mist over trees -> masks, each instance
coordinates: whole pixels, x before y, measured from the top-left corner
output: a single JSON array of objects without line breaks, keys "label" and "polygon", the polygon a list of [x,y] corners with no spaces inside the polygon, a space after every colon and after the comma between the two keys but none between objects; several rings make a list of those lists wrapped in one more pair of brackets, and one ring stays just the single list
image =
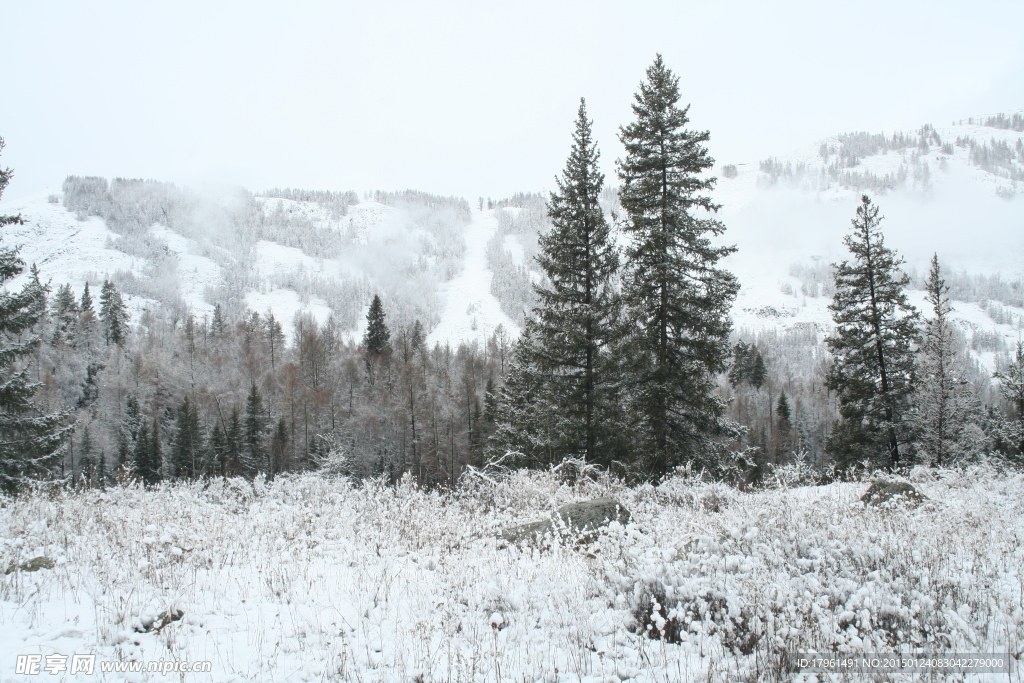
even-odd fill
[{"label": "mist over trees", "polygon": [[[35,269],[20,292],[0,293],[0,432],[0,486],[12,493],[34,478],[100,486],[133,478],[148,484],[215,476],[257,478],[313,469],[355,477],[410,478],[425,486],[454,486],[467,471],[510,466],[549,467],[575,457],[635,480],[656,480],[683,466],[750,487],[784,476],[813,484],[855,469],[957,465],[984,458],[1024,464],[1024,348],[999,331],[953,323],[951,300],[977,302],[996,326],[1023,326],[1024,281],[947,271],[936,255],[927,274],[908,270],[884,242],[875,201],[865,195],[846,240],[848,260],[792,265],[786,295],[831,299],[832,333],[810,324],[761,330],[733,329],[730,314],[739,283],[719,262],[730,253],[712,200],[708,132],[688,129],[688,107],[680,107],[679,80],[658,56],[635,97],[632,121],[619,130],[626,154],[617,164],[617,186],[606,185],[588,115],[581,100],[567,162],[553,192],[486,200],[497,226],[485,249],[492,295],[523,331],[519,339],[499,325],[488,338],[453,346],[427,343],[444,304],[437,292],[463,268],[471,209],[464,199],[409,191],[366,194],[290,189],[209,193],[154,181],[68,176],[63,204],[82,221],[99,215],[112,233],[107,246],[146,260],[145,269],[85,277],[85,283],[41,282]],[[969,150],[973,164],[1014,172],[1020,150],[999,142],[946,141],[928,126],[913,136],[847,135],[821,147],[821,158],[841,177],[870,154],[924,155],[953,144]],[[330,311],[318,318],[302,310],[290,321],[251,306],[249,296],[288,289]],[[185,258],[206,258],[223,276],[198,309],[182,297]],[[8,282],[25,268],[15,248],[0,249],[0,281]],[[917,312],[906,295],[910,287],[926,291],[926,311]],[[284,250],[291,261],[271,269],[263,257]],[[800,175],[798,170],[768,165],[769,179]],[[1017,131],[1012,116],[985,125]],[[2,216],[0,225],[16,224],[19,216]],[[0,193],[11,176],[0,172]]]},{"label": "mist over trees", "polygon": [[[465,252],[463,232],[470,216],[466,200],[413,191],[372,193],[367,199],[389,210],[352,211],[360,203],[356,193],[279,189],[253,194],[241,189],[213,194],[155,181],[69,176],[63,184],[63,204],[81,219],[99,215],[117,236],[107,246],[146,260],[147,270],[141,274],[121,270],[108,275],[119,291],[177,307],[182,317],[188,304],[180,300],[182,278],[179,256],[154,227],[164,227],[192,241],[195,253],[213,262],[223,275],[221,284],[207,289],[205,300],[217,302],[232,316],[240,316],[247,310],[246,293],[278,288],[296,291],[302,300],[320,299],[347,330],[357,326],[374,291],[384,295],[395,318],[407,324],[418,318],[431,327],[438,321],[443,303],[437,297],[438,286],[460,272]],[[291,246],[323,264],[320,272],[305,262],[270,270],[259,261],[260,247]],[[360,274],[354,274],[348,264],[360,265]]]}]

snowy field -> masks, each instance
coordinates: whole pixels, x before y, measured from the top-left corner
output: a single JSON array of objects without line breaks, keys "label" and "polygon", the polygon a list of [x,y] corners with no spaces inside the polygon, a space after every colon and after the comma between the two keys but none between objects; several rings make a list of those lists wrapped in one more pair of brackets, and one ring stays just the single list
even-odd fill
[{"label": "snowy field", "polygon": [[[0,514],[0,568],[13,568],[41,555],[54,559],[54,568],[0,574],[0,681],[78,680],[287,681],[731,681],[792,679],[775,672],[773,654],[782,651],[890,651],[914,647],[930,651],[1022,653],[1024,644],[1024,476],[978,470],[914,477],[929,500],[917,508],[866,508],[858,501],[868,484],[848,483],[747,493],[677,477],[658,487],[629,488],[605,479],[560,484],[556,473],[517,473],[450,493],[426,492],[406,483],[393,488],[304,475],[251,484],[238,480],[164,486],[149,492],[134,486],[70,493],[60,490],[4,501]],[[562,503],[613,495],[633,513],[629,525],[617,525],[588,547],[549,538],[548,547],[506,546],[495,537],[501,528],[541,518]],[[96,654],[99,661],[210,661],[211,673],[131,674],[15,674],[17,655]],[[651,620],[668,638],[639,636],[634,615],[650,616],[651,596],[664,606]],[[1020,672],[968,678],[972,680],[1020,681]],[[180,610],[181,619],[158,626]]]}]

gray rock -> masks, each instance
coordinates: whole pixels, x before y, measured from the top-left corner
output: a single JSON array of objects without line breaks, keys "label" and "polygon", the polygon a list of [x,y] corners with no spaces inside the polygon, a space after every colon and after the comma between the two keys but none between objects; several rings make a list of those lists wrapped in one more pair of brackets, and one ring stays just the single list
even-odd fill
[{"label": "gray rock", "polygon": [[899,502],[915,506],[928,499],[913,486],[907,482],[884,480],[875,480],[861,499],[865,504],[874,506]]},{"label": "gray rock", "polygon": [[585,542],[594,538],[598,529],[613,521],[625,524],[630,520],[630,513],[613,498],[603,498],[565,505],[552,514],[552,519],[522,525],[507,529],[499,537],[509,542],[516,542],[533,539],[558,529],[564,528],[579,535],[580,539]]},{"label": "gray rock", "polygon": [[19,565],[13,563],[4,571],[5,575],[10,574],[18,570],[29,572],[34,572],[43,569],[53,569],[55,565],[54,561],[50,558],[45,556],[38,556],[27,561]]}]

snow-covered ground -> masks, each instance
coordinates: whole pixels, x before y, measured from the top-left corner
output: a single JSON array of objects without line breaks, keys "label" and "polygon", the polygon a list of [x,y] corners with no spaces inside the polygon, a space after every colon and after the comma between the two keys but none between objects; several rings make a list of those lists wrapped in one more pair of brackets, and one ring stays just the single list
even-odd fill
[{"label": "snow-covered ground", "polygon": [[497,220],[493,210],[475,211],[471,214],[473,219],[466,229],[466,247],[465,266],[462,272],[450,281],[441,285],[441,294],[445,303],[440,322],[428,336],[428,343],[432,345],[436,343],[457,345],[461,341],[486,340],[500,323],[512,336],[518,336],[519,328],[501,309],[499,302],[489,290],[493,274],[487,265],[486,248],[497,227]]},{"label": "snow-covered ground", "polygon": [[[868,484],[848,483],[748,493],[679,478],[631,489],[608,479],[565,485],[551,472],[515,473],[493,484],[475,479],[456,493],[426,492],[406,482],[394,488],[310,476],[280,477],[272,483],[216,480],[144,490],[134,487],[27,495],[0,506],[0,570],[0,633],[0,681],[37,681],[50,675],[15,675],[17,655],[93,654],[104,661],[210,661],[211,671],[180,676],[186,681],[540,681],[581,682],[787,679],[771,672],[774,656],[781,651],[891,652],[898,649],[1017,654],[1024,646],[1024,477],[978,469],[921,474],[917,485],[930,499],[918,508],[867,508],[858,501]],[[596,544],[579,547],[552,538],[550,547],[508,546],[495,537],[503,527],[542,518],[561,503],[611,494],[633,513],[628,526],[613,524]],[[679,630],[670,643],[637,634],[636,619],[650,616],[652,594],[662,605],[652,627]],[[159,674],[97,674],[61,676],[60,680],[169,680]],[[55,567],[31,572],[15,568],[40,555],[54,560]],[[966,680],[1021,681],[1019,672]],[[163,616],[181,611],[183,617],[156,630]]]}]

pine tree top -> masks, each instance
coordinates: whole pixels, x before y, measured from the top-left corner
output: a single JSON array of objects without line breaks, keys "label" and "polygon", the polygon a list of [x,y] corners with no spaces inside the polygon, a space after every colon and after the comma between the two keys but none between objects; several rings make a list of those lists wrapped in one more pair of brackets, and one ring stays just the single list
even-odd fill
[{"label": "pine tree top", "polygon": [[901,327],[916,325],[919,314],[910,303],[905,290],[911,279],[900,268],[905,262],[895,251],[886,246],[879,226],[884,217],[880,216],[878,207],[864,194],[853,219],[851,232],[844,237],[844,243],[854,258],[834,265],[836,292],[829,307],[838,330],[850,325],[858,326],[867,323],[877,325],[879,320],[894,317],[905,319]]},{"label": "pine tree top", "polygon": [[84,286],[83,292],[79,306],[81,311],[84,313],[89,312],[93,312],[93,300],[90,291],[88,282],[86,282]]},{"label": "pine tree top", "polygon": [[926,300],[931,306],[936,319],[943,319],[951,310],[948,296],[949,288],[942,276],[938,259],[937,254],[933,254],[930,266],[928,279],[925,286],[926,292]]},{"label": "pine tree top", "polygon": [[[560,316],[568,309],[586,316],[596,315],[599,311],[583,310],[582,306],[608,307],[609,282],[618,268],[618,254],[611,240],[610,230],[600,204],[604,176],[599,169],[599,153],[592,135],[592,122],[587,115],[585,100],[581,98],[572,139],[571,151],[562,174],[556,178],[557,190],[549,195],[548,210],[553,229],[540,237],[541,252],[536,260],[546,274],[550,287],[535,287],[541,304],[536,313]],[[557,320],[558,327],[580,322]]]},{"label": "pine tree top", "polygon": [[[659,208],[674,205],[673,210],[697,205],[712,213],[720,208],[709,196],[700,194],[711,190],[717,180],[713,177],[706,177],[701,174],[715,164],[705,145],[711,137],[709,131],[687,130],[689,105],[679,109],[679,78],[665,65],[660,52],[646,72],[647,80],[641,83],[631,108],[636,118],[633,122],[620,128],[620,139],[626,150],[626,157],[618,161],[619,174],[623,184],[619,194],[623,208],[633,216],[651,212],[658,213]],[[719,233],[725,229],[714,221],[701,227]],[[684,216],[672,216],[676,220],[682,220]]]}]

